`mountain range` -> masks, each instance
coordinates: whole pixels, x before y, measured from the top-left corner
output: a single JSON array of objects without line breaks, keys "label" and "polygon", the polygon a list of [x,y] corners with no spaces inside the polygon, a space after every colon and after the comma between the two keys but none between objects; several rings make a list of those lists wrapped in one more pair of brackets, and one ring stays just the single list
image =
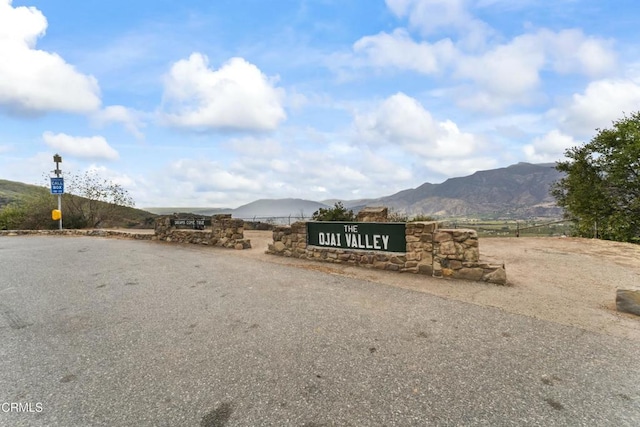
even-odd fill
[{"label": "mountain range", "polygon": [[[392,195],[367,202],[367,205],[376,204],[389,207],[397,211],[412,215],[422,214],[441,217],[527,218],[532,217],[551,217],[556,218],[562,216],[562,210],[556,205],[555,200],[549,193],[552,183],[562,178],[563,174],[556,170],[553,163],[540,164],[519,163],[508,167],[477,172],[469,176],[449,179],[440,184],[425,183],[414,189],[404,190]],[[354,210],[362,206],[355,205]]]},{"label": "mountain range", "polygon": [[318,208],[330,208],[337,202],[342,202],[344,206],[357,212],[365,206],[385,206],[398,213],[413,216],[422,214],[444,218],[464,217],[473,218],[558,218],[562,216],[562,212],[549,192],[551,184],[564,176],[556,170],[553,163],[537,164],[519,163],[503,168],[476,172],[468,176],[449,179],[439,184],[425,183],[416,188],[407,189],[391,195],[374,199],[344,200],[332,199],[319,202],[300,199],[261,199],[234,209],[206,208],[144,208],[148,211],[157,214],[166,214],[176,212],[190,212],[202,215],[210,215],[218,213],[231,213],[234,217],[246,219],[262,219],[272,217],[310,217]]},{"label": "mountain range", "polygon": [[[410,216],[427,215],[442,218],[524,219],[529,218],[561,218],[562,212],[549,192],[551,184],[564,176],[557,171],[552,163],[540,164],[519,163],[508,167],[477,172],[468,176],[449,179],[439,184],[425,183],[415,188],[403,190],[391,195],[373,199],[345,200],[332,199],[320,201],[314,201],[299,199],[261,199],[236,208],[180,208],[176,207],[156,208],[142,208],[149,212],[156,214],[171,214],[177,212],[210,215],[221,213],[230,213],[237,218],[263,220],[276,217],[309,218],[318,208],[329,208],[339,201],[346,207],[356,212],[365,206],[385,206],[394,212]],[[10,181],[0,180],[0,209],[23,194],[46,191],[43,187],[34,186]]]}]

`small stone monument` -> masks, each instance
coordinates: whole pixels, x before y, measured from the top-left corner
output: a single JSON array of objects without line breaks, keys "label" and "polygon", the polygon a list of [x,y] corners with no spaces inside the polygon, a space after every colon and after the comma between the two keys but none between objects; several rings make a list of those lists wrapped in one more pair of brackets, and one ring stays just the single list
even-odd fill
[{"label": "small stone monument", "polygon": [[388,207],[365,207],[359,211],[356,218],[356,222],[388,222]]}]

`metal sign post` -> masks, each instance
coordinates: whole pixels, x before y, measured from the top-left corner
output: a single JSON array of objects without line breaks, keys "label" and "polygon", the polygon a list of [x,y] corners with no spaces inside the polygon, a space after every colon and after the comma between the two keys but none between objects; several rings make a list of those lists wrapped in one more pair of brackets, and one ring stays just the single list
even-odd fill
[{"label": "metal sign post", "polygon": [[[56,165],[56,169],[53,171],[57,178],[51,178],[51,194],[58,194],[58,211],[61,213],[61,197],[64,192],[64,182],[61,176],[62,172],[60,169],[59,165],[62,161],[61,155],[56,154],[52,157]],[[62,215],[60,214],[59,223],[59,230],[63,229],[62,219]]]}]

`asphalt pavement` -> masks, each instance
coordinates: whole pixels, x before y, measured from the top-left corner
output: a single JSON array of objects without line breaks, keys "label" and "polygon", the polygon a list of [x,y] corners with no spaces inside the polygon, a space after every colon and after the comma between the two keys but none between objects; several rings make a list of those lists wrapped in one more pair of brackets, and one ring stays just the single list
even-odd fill
[{"label": "asphalt pavement", "polygon": [[640,426],[640,349],[635,342],[395,287],[240,257],[230,250],[153,242],[84,237],[24,237],[0,237],[0,426],[426,426],[580,426]]}]

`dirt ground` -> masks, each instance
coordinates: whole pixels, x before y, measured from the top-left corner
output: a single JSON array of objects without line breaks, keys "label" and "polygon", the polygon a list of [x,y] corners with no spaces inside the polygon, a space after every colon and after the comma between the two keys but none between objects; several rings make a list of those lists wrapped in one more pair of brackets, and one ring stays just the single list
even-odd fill
[{"label": "dirt ground", "polygon": [[523,315],[561,324],[574,326],[590,331],[640,341],[640,317],[617,312],[615,308],[616,289],[640,285],[640,246],[624,243],[578,238],[531,237],[511,238],[480,238],[481,260],[505,263],[509,286],[500,286],[484,283],[433,278],[408,273],[404,274],[336,264],[332,264],[274,256],[265,254],[268,244],[272,242],[272,234],[268,231],[245,231],[245,238],[251,239],[252,249],[233,252],[239,256],[248,257],[267,262],[287,265],[357,278],[387,285],[404,288],[483,306],[495,307],[511,313]]}]

